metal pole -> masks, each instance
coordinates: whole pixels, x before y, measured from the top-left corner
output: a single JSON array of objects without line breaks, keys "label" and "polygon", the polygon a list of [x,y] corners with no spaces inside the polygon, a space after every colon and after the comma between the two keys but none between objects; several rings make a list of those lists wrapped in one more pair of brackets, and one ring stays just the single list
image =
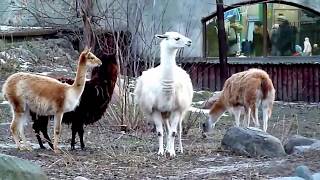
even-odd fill
[{"label": "metal pole", "polygon": [[268,37],[269,39],[267,28],[267,23],[268,25],[267,18],[267,3],[263,3],[263,16],[262,14],[263,20],[263,56],[265,56],[265,58],[268,54]]},{"label": "metal pole", "polygon": [[218,24],[217,22],[218,28],[218,34],[219,52],[220,70],[221,87],[224,83],[228,76],[227,56],[227,52],[228,48],[227,45],[225,28],[224,23],[224,13],[223,0],[216,0],[217,12],[217,16]]}]

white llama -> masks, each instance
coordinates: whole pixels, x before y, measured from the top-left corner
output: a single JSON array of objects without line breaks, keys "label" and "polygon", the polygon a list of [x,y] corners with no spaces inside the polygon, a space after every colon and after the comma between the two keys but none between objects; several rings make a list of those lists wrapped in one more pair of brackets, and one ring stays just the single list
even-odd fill
[{"label": "white llama", "polygon": [[135,98],[140,107],[145,114],[154,121],[158,135],[159,145],[158,155],[164,155],[163,138],[163,124],[165,124],[167,135],[166,153],[173,157],[175,156],[174,139],[177,132],[177,128],[179,125],[179,149],[181,153],[183,153],[182,140],[181,141],[182,127],[182,121],[186,113],[192,102],[193,92],[192,82],[189,76],[182,68],[178,67],[175,60],[178,49],[188,46],[191,46],[192,42],[190,39],[176,32],[167,32],[162,35],[156,35],[156,37],[162,39],[160,46],[160,65],[156,67],[143,72],[142,75],[138,78],[135,90]]},{"label": "white llama", "polygon": [[[54,120],[54,150],[57,154],[59,152],[58,143],[61,132],[61,123],[63,115],[66,112],[74,110],[78,103],[84,89],[86,74],[88,67],[93,67],[103,64],[100,60],[86,48],[80,55],[78,64],[76,77],[74,83],[71,85],[59,82],[58,80],[44,76],[27,73],[16,73],[8,77],[4,84],[2,89],[4,96],[8,101],[12,109],[13,117],[10,128],[15,142],[18,148],[21,149],[32,150],[31,146],[27,144],[23,125],[29,116],[29,110],[33,111],[40,115],[55,115]],[[22,145],[20,142],[19,134],[23,143]]]}]

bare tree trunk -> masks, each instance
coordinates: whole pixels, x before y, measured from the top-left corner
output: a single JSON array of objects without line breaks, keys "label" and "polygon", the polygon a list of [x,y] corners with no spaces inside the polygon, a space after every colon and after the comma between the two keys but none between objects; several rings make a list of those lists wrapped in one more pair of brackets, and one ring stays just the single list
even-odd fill
[{"label": "bare tree trunk", "polygon": [[82,0],[81,11],[81,13],[83,21],[83,28],[84,44],[85,46],[90,47],[94,50],[95,48],[96,40],[95,35],[93,29],[92,18],[93,12],[92,14],[93,4],[91,0]]},{"label": "bare tree trunk", "polygon": [[219,50],[219,57],[221,70],[220,72],[221,84],[223,85],[228,76],[227,57],[227,48],[228,50],[226,39],[226,34],[224,24],[224,13],[223,0],[216,0],[217,8],[218,29]]}]

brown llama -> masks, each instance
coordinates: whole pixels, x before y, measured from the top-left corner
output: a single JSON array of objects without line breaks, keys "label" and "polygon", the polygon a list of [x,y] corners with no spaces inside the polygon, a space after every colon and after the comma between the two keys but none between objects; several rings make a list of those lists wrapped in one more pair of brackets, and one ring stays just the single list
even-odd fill
[{"label": "brown llama", "polygon": [[[2,89],[4,96],[8,101],[12,110],[13,116],[10,128],[15,142],[19,150],[27,149],[25,150],[32,150],[31,146],[27,144],[23,125],[27,118],[29,118],[29,112],[30,110],[40,115],[54,115],[54,145],[53,145],[55,153],[59,153],[58,143],[61,132],[61,122],[64,113],[74,110],[78,104],[85,86],[85,79],[88,68],[98,66],[102,64],[101,60],[94,55],[88,48],[86,48],[80,55],[78,63],[76,77],[74,83],[70,85],[66,83],[62,83],[55,79],[49,77],[27,73],[19,72],[8,77],[4,84]],[[22,145],[20,142],[19,134],[23,143]],[[17,129],[19,133],[18,135]]]},{"label": "brown llama", "polygon": [[227,111],[233,114],[236,122],[236,126],[240,126],[240,117],[241,113],[244,113],[244,119],[248,128],[250,124],[250,115],[252,115],[251,119],[252,118],[256,127],[261,127],[258,118],[258,109],[260,105],[262,106],[263,118],[263,131],[267,131],[268,120],[271,115],[274,101],[275,97],[275,90],[272,82],[268,74],[264,70],[258,69],[252,68],[252,69],[234,74],[226,80],[226,81],[220,95],[217,99],[213,104],[210,110],[209,114],[209,118],[207,122],[203,124],[204,132],[205,133],[211,130],[219,120],[222,114]]}]

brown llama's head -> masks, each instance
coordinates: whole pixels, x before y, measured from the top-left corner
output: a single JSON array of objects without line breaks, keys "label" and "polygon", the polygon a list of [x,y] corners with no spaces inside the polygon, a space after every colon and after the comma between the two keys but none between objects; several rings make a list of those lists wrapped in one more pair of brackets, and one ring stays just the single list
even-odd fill
[{"label": "brown llama's head", "polygon": [[80,56],[80,63],[89,67],[93,67],[100,66],[102,63],[102,61],[98,58],[91,52],[91,48],[87,48],[87,46],[82,52]]}]

